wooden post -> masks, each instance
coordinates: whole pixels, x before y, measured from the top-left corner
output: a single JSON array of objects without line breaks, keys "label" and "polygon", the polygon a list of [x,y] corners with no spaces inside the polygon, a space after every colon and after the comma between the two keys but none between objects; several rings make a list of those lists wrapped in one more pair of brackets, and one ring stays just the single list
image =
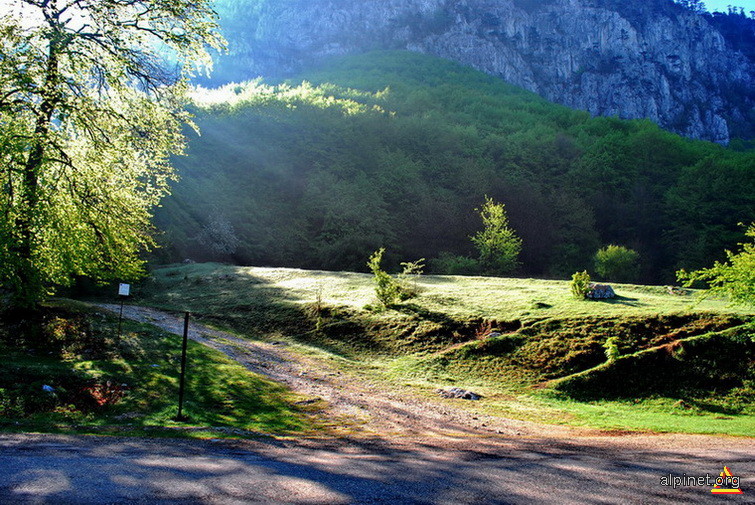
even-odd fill
[{"label": "wooden post", "polygon": [[125,297],[121,296],[120,297],[121,301],[120,306],[119,318],[118,331],[118,341],[120,341],[122,333],[122,324],[123,312]]},{"label": "wooden post", "polygon": [[176,418],[177,421],[184,421],[188,418],[182,415],[185,385],[185,377],[187,354],[188,330],[189,324],[190,312],[185,312],[182,350],[181,366],[179,390],[179,395],[178,414]]}]

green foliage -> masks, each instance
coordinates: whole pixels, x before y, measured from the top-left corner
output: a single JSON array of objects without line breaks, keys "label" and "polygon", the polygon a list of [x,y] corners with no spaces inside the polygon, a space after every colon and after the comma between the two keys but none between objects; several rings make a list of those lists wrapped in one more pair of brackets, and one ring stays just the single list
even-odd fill
[{"label": "green foliage", "polygon": [[706,282],[709,286],[708,294],[727,296],[734,303],[746,305],[755,305],[755,222],[748,227],[746,236],[751,237],[754,241],[740,244],[741,250],[735,253],[726,250],[727,262],[716,262],[712,267],[691,272],[680,270],[678,274],[678,279],[685,282],[685,286],[690,286],[697,282]]},{"label": "green foliage", "polygon": [[479,274],[483,270],[470,259],[479,257],[468,238],[479,230],[479,217],[472,211],[484,194],[506,204],[506,213],[521,242],[521,272],[527,275],[567,278],[574,272],[590,268],[595,250],[607,243],[629,244],[643,255],[642,282],[669,283],[679,268],[695,269],[707,266],[743,238],[737,223],[751,220],[755,203],[755,152],[736,152],[716,144],[683,139],[647,121],[625,121],[614,118],[591,118],[588,113],[557,106],[499,79],[438,58],[407,52],[379,52],[332,59],[320,67],[284,84],[271,85],[259,80],[214,90],[198,90],[193,111],[203,136],[191,138],[186,156],[174,159],[182,177],[156,214],[157,224],[166,231],[158,262],[216,259],[216,254],[196,241],[216,209],[228,221],[239,241],[232,258],[241,264],[362,271],[365,258],[384,244],[399,258],[429,258],[430,273]]},{"label": "green foliage", "polygon": [[617,357],[597,366],[558,380],[555,388],[576,398],[585,399],[627,397],[645,397],[655,394],[674,394],[697,391],[696,396],[714,391],[727,391],[741,387],[753,379],[753,370],[750,364],[755,354],[755,342],[751,337],[754,326],[750,323],[728,329],[675,340],[667,345],[651,347],[623,356]]},{"label": "green foliage", "polygon": [[614,361],[622,355],[618,347],[619,337],[613,336],[607,339],[604,345],[606,359],[610,362]]},{"label": "green foliage", "polygon": [[373,274],[373,278],[375,286],[375,292],[379,301],[384,307],[388,307],[394,304],[399,300],[402,290],[400,283],[389,274],[382,269],[381,265],[385,249],[381,248],[373,253],[368,260],[367,266]]},{"label": "green foliage", "polygon": [[[44,305],[42,312],[54,327],[59,345],[40,348],[8,338],[14,334],[14,324],[6,317],[0,317],[0,404],[0,426],[38,431],[82,431],[104,429],[112,425],[121,434],[175,425],[172,420],[176,413],[177,389],[182,342],[181,336],[166,333],[154,327],[123,320],[123,337],[117,341],[112,334],[118,326],[117,318],[72,304],[70,308],[52,310]],[[299,433],[313,427],[312,420],[295,403],[298,399],[283,387],[251,372],[213,349],[189,340],[185,408],[194,426],[229,427],[265,433]],[[207,428],[211,436],[226,436],[222,432]],[[43,385],[52,386],[53,392],[44,391]],[[180,436],[182,432],[173,430],[170,436]]]},{"label": "green foliage", "polygon": [[[0,174],[0,208],[0,283],[13,291],[16,305],[34,309],[48,288],[70,284],[75,277],[86,276],[96,279],[134,278],[142,273],[143,261],[138,254],[153,247],[150,213],[166,193],[174,174],[168,159],[184,150],[182,127],[190,119],[183,107],[188,78],[197,64],[209,63],[208,44],[219,49],[221,42],[210,0],[165,2],[145,0],[136,3],[113,0],[84,0],[70,4],[63,2],[20,2],[18,7],[7,11],[0,22],[0,159],[4,168]],[[167,47],[181,65],[177,76],[158,65]]]},{"label": "green foliage", "polygon": [[403,271],[399,274],[396,279],[400,287],[400,300],[406,300],[418,296],[420,292],[420,289],[418,285],[418,279],[423,274],[425,266],[425,258],[420,259],[412,262],[404,262],[400,263]]},{"label": "green foliage", "polygon": [[425,264],[424,266],[425,258],[422,258],[413,262],[404,262],[400,263],[403,269],[400,275],[405,278],[412,276],[416,277],[421,276],[424,272]]},{"label": "green foliage", "polygon": [[[307,354],[322,346],[328,363],[346,366],[374,381],[394,380],[402,387],[416,386],[420,392],[462,381],[488,391],[496,409],[542,422],[565,422],[564,410],[585,409],[565,417],[575,424],[652,429],[662,426],[665,431],[752,433],[752,415],[755,411],[755,397],[743,390],[696,390],[691,396],[672,396],[665,400],[670,406],[680,398],[687,400],[712,398],[725,409],[739,401],[742,412],[736,419],[720,420],[714,406],[694,411],[695,425],[684,424],[678,409],[663,413],[644,399],[631,398],[624,404],[610,403],[550,402],[544,407],[541,395],[543,382],[603,364],[606,360],[604,344],[609,337],[618,336],[623,356],[680,339],[731,328],[751,319],[753,310],[730,307],[714,298],[699,302],[700,314],[687,313],[695,294],[669,294],[664,286],[624,286],[622,293],[630,303],[585,303],[571,297],[566,280],[425,276],[419,282],[424,295],[412,303],[395,306],[397,310],[375,311],[364,308],[376,298],[372,273],[307,271],[299,269],[251,267],[211,264],[191,264],[156,269],[146,298],[139,302],[171,310],[188,310],[220,326],[233,328],[245,334],[270,335],[275,341],[289,337],[295,342],[307,342]],[[724,373],[729,377],[744,370],[730,367],[728,350],[724,359],[697,360],[709,373]],[[316,324],[314,309],[321,289],[327,294],[321,333],[312,331]],[[658,376],[657,371],[637,366],[632,373]],[[490,337],[487,328],[504,334],[477,341],[478,335]],[[627,381],[621,375],[610,378],[618,386]],[[545,303],[551,308],[533,310],[534,303]],[[333,352],[349,360],[333,360]],[[367,359],[371,366],[364,368],[362,359]],[[651,422],[642,417],[659,416]]]},{"label": "green foliage", "polygon": [[522,246],[522,241],[516,234],[509,224],[504,204],[495,202],[492,198],[486,196],[485,201],[481,209],[476,209],[483,222],[483,229],[470,238],[479,251],[481,264],[489,273],[498,274],[505,274],[510,273],[518,267],[518,259]]},{"label": "green foliage", "polygon": [[591,278],[587,271],[580,272],[575,272],[572,277],[570,288],[573,296],[578,299],[585,299],[590,290]]},{"label": "green foliage", "polygon": [[631,282],[637,280],[639,268],[639,254],[635,251],[626,247],[617,245],[610,245],[598,250],[594,257],[595,269],[598,274],[604,279],[617,282]]},{"label": "green foliage", "polygon": [[197,237],[198,242],[209,249],[211,253],[215,254],[222,258],[227,257],[234,254],[240,242],[236,235],[232,225],[228,221],[225,217],[215,212],[208,223]]},{"label": "green foliage", "polygon": [[461,256],[446,252],[441,252],[439,256],[431,260],[431,264],[433,271],[439,274],[452,275],[476,275],[481,273],[481,267],[478,260],[465,256]]}]

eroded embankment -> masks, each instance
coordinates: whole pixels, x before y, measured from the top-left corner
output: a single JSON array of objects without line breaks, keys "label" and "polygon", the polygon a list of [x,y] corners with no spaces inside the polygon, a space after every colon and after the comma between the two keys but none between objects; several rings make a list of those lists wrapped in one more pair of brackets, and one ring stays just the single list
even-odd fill
[{"label": "eroded embankment", "polygon": [[[245,317],[245,311],[236,312],[230,320],[224,314],[222,322],[236,326],[242,322],[242,329],[268,335],[278,333],[349,356],[415,356],[415,371],[432,370],[502,381],[523,386],[547,386],[577,398],[631,397],[693,390],[708,391],[726,391],[745,386],[755,378],[755,332],[750,318],[724,314],[698,313],[646,316],[556,318],[524,321],[498,321],[475,318],[459,319],[406,302],[382,313],[319,304],[257,307],[253,318]],[[609,360],[606,352],[610,347],[613,358]]]}]

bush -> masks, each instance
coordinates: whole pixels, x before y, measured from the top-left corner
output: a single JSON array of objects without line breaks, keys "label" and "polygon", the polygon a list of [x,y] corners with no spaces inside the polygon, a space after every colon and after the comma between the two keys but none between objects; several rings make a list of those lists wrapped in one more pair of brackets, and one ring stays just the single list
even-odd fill
[{"label": "bush", "polygon": [[571,284],[570,282],[571,291],[574,297],[580,299],[586,298],[590,290],[591,278],[587,271],[577,272],[573,274]]},{"label": "bush", "polygon": [[618,347],[618,343],[619,339],[616,335],[612,337],[608,338],[604,345],[606,359],[610,362],[614,361],[622,355]]},{"label": "bush", "polygon": [[753,242],[740,244],[741,250],[736,253],[726,250],[727,262],[715,262],[713,267],[688,273],[683,270],[677,272],[678,279],[685,282],[685,286],[691,286],[698,281],[706,281],[709,285],[708,294],[728,296],[733,303],[745,305],[755,305],[755,222],[748,227],[746,235],[752,238]]},{"label": "bush", "polygon": [[458,256],[448,252],[441,252],[438,258],[431,260],[431,266],[434,273],[446,275],[476,275],[480,273],[481,269],[480,264],[477,260],[464,256]]},{"label": "bush", "polygon": [[383,256],[385,252],[385,248],[381,248],[373,253],[369,259],[367,265],[373,274],[373,279],[375,283],[375,290],[378,299],[385,308],[396,303],[401,295],[402,290],[400,284],[389,274],[382,269],[381,265]]},{"label": "bush", "polygon": [[417,281],[424,271],[425,265],[424,266],[425,257],[413,262],[402,262],[401,265],[403,269],[399,275],[397,280],[400,290],[399,296],[401,300],[405,300],[413,298],[419,295],[420,291]]},{"label": "bush", "polygon": [[630,282],[635,281],[639,271],[639,254],[635,251],[624,246],[610,245],[598,250],[594,258],[596,272],[604,279],[616,282]]}]

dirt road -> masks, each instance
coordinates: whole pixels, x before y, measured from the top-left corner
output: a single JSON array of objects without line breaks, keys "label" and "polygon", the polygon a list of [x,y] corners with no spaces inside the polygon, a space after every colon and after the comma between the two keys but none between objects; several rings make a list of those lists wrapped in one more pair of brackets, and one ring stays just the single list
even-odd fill
[{"label": "dirt road", "polygon": [[[571,436],[579,431],[563,427],[538,425],[534,423],[484,415],[474,410],[468,401],[428,401],[395,386],[390,388],[336,369],[324,361],[289,351],[283,343],[275,344],[248,340],[192,322],[190,326],[189,337],[222,352],[251,370],[286,385],[295,391],[312,398],[322,398],[327,402],[326,415],[334,419],[341,419],[350,432],[365,435],[404,436],[414,439],[437,435]],[[183,321],[181,317],[150,308],[124,305],[124,317],[141,322],[149,323],[176,334],[183,334]],[[103,304],[99,306],[117,313],[119,306]]]},{"label": "dirt road", "polygon": [[[46,435],[0,435],[0,503],[85,504],[168,503],[195,504],[285,503],[296,504],[512,504],[695,503],[755,503],[755,439],[678,435],[612,435],[550,427],[503,419],[483,419],[465,410],[429,401],[411,400],[382,392],[377,385],[366,384],[278,345],[252,343],[200,326],[193,326],[192,338],[222,351],[251,368],[308,395],[319,396],[330,402],[333,415],[343,415],[358,426],[355,434],[344,438],[254,441],[204,441],[154,440]],[[716,477],[726,464],[740,479],[742,495],[712,496],[709,486],[663,486],[662,477]],[[126,315],[179,333],[181,319],[156,311],[127,306]]]}]

